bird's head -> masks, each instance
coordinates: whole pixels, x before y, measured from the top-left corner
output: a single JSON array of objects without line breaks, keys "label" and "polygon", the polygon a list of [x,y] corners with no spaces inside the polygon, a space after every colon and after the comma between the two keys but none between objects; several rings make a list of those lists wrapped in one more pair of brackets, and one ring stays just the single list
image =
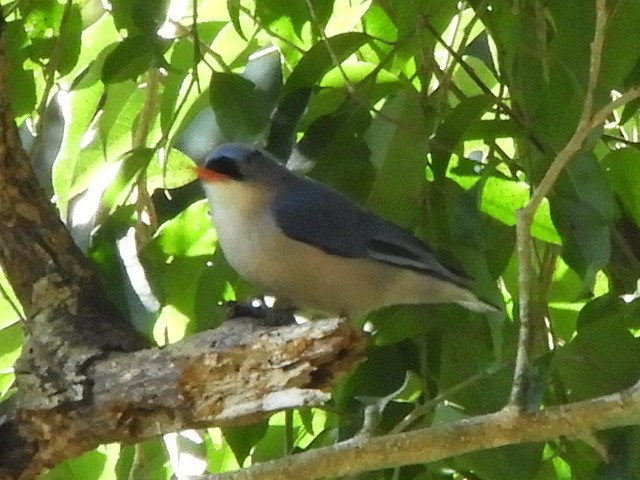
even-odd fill
[{"label": "bird's head", "polygon": [[196,174],[204,183],[213,186],[220,182],[237,182],[251,184],[267,184],[281,175],[285,168],[263,151],[248,145],[236,144],[224,144],[215,149],[207,158],[203,166],[196,167]]}]

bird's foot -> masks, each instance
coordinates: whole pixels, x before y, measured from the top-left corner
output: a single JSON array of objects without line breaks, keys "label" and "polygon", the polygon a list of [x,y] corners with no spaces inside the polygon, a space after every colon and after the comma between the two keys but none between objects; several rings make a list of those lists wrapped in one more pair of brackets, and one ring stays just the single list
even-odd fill
[{"label": "bird's foot", "polygon": [[231,301],[226,303],[228,308],[226,316],[227,320],[238,318],[245,318],[261,320],[264,325],[273,326],[281,326],[294,324],[296,323],[292,308],[281,308],[269,307],[262,303],[256,305],[251,302],[243,302]]}]

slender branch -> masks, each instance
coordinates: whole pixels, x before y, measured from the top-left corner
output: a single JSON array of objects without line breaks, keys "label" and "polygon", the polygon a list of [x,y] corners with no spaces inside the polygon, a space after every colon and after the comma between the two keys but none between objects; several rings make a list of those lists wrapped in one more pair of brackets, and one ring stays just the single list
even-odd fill
[{"label": "slender branch", "polygon": [[589,77],[582,113],[575,131],[565,146],[557,155],[539,184],[535,189],[528,204],[518,212],[516,232],[517,240],[519,299],[519,314],[520,324],[518,348],[513,384],[509,404],[521,410],[526,403],[528,381],[527,376],[531,366],[532,344],[530,305],[531,299],[531,242],[530,229],[533,218],[543,199],[548,195],[560,174],[574,155],[581,147],[592,128],[593,120],[593,99],[598,80],[607,19],[606,0],[596,0],[596,18],[594,36],[591,46]]},{"label": "slender branch", "polygon": [[[141,172],[136,182],[137,192],[136,206],[137,220],[135,225],[136,235],[136,239],[140,248],[141,248],[148,242],[153,231],[157,228],[155,209],[147,188],[147,178],[146,169]],[[147,85],[145,98],[143,107],[140,113],[137,128],[134,135],[133,142],[133,148],[141,148],[146,146],[150,130],[157,111],[158,93],[160,74],[157,68],[153,68],[147,74]],[[143,218],[145,211],[149,219],[149,224],[146,223]]]},{"label": "slender branch", "polygon": [[287,46],[293,50],[297,51],[299,53],[304,54],[305,50],[299,46],[294,43],[284,36],[279,34],[275,31],[269,28],[268,25],[264,25],[260,19],[252,12],[246,7],[239,2],[238,1],[238,6],[239,10],[249,17],[253,22],[257,25],[266,33],[271,37],[277,39]]},{"label": "slender branch", "polygon": [[331,45],[327,37],[323,26],[320,22],[317,16],[311,0],[305,0],[309,13],[312,22],[315,26],[322,41],[325,45],[328,53],[333,63],[340,73],[344,80],[346,89],[349,94],[354,95],[355,91],[354,87],[342,66],[342,62],[340,62]]},{"label": "slender branch", "polygon": [[312,450],[285,458],[258,464],[243,470],[198,478],[216,480],[281,480],[293,478],[313,479],[339,477],[365,471],[431,462],[469,452],[528,442],[542,442],[564,436],[572,438],[590,436],[592,431],[634,424],[640,415],[640,383],[623,392],[562,406],[552,407],[541,411],[514,415],[508,410],[476,417],[453,423],[392,435],[367,439],[356,438],[327,447]]},{"label": "slender branch", "polygon": [[526,402],[528,380],[527,376],[531,368],[531,349],[532,351],[530,316],[531,284],[531,253],[532,241],[530,235],[530,222],[526,215],[526,207],[517,211],[516,232],[516,252],[518,260],[518,284],[519,296],[518,300],[520,325],[517,355],[512,387],[509,404],[518,408],[522,408]]},{"label": "slender branch", "polygon": [[[38,114],[35,131],[36,133],[37,142],[41,141],[42,128],[44,113],[50,99],[50,94],[55,83],[56,75],[64,45],[63,40],[65,37],[65,31],[70,17],[73,0],[67,0],[63,12],[59,28],[60,34],[54,42],[49,59],[49,61],[43,69],[46,80],[43,95],[40,103],[36,110]],[[34,143],[33,150],[36,144]]]},{"label": "slender branch", "polygon": [[450,388],[441,392],[434,397],[421,404],[416,406],[414,410],[407,415],[397,424],[391,429],[390,433],[398,433],[405,430],[417,420],[421,417],[425,415],[439,404],[455,394],[464,390],[471,386],[476,384],[483,380],[488,378],[507,367],[512,366],[514,362],[509,362],[501,365],[495,369],[483,371],[464,380]]},{"label": "slender branch", "polygon": [[620,96],[620,97],[611,102],[593,115],[593,116],[590,120],[589,128],[594,128],[606,121],[607,117],[613,113],[613,111],[635,99],[640,98],[640,86],[629,89]]},{"label": "slender branch", "polygon": [[179,34],[183,35],[192,36],[194,40],[196,47],[202,49],[218,63],[218,65],[224,72],[229,73],[233,70],[229,67],[221,55],[213,50],[206,44],[197,38],[195,38],[193,33],[190,28],[183,25],[179,22],[174,20],[170,20],[171,25],[175,27]]},{"label": "slender branch", "polygon": [[[600,67],[605,28],[607,19],[606,0],[596,0],[596,21],[594,39],[591,45],[591,53],[589,77],[589,81],[585,96],[583,110],[577,128],[567,144],[557,155],[539,184],[534,191],[529,203],[525,208],[532,216],[540,205],[543,199],[547,196],[561,172],[573,156],[581,147],[592,127],[600,123],[594,123],[595,117],[593,113],[593,98],[597,83]],[[604,110],[608,112],[613,111],[610,103]],[[606,119],[605,115],[602,121]]]}]

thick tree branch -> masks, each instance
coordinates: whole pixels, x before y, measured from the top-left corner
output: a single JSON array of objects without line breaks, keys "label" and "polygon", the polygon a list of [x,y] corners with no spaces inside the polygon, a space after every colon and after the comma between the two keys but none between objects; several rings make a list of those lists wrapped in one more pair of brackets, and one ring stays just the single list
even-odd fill
[{"label": "thick tree branch", "polygon": [[218,475],[201,477],[201,479],[230,480],[282,480],[302,478],[308,480],[339,477],[360,472],[431,462],[469,452],[527,442],[542,442],[564,436],[573,438],[591,435],[592,431],[639,423],[640,419],[640,383],[623,392],[562,406],[551,407],[541,411],[514,415],[512,410],[506,410],[453,423],[404,433],[368,439],[356,438],[327,447],[318,449],[281,459],[254,465],[246,469]]},{"label": "thick tree branch", "polygon": [[[205,332],[164,348],[153,348],[130,353],[113,352],[84,366],[86,378],[91,385],[81,391],[76,401],[60,405],[43,395],[40,403],[20,401],[11,418],[0,422],[0,433],[13,436],[0,453],[0,478],[33,478],[45,469],[103,443],[118,442],[131,443],[162,434],[186,429],[249,423],[275,411],[323,405],[330,397],[323,391],[361,359],[364,344],[363,337],[345,320],[332,319],[282,327],[262,326],[259,320],[236,319],[226,322],[218,329]],[[15,458],[13,442],[23,443],[23,458]]]}]

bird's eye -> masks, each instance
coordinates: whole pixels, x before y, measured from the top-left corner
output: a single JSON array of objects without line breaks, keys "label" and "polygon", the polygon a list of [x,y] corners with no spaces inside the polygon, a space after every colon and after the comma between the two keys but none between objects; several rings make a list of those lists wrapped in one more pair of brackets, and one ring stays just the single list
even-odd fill
[{"label": "bird's eye", "polygon": [[239,162],[235,159],[230,157],[224,156],[215,157],[207,162],[206,168],[214,171],[231,178],[239,180],[245,177],[244,176],[239,169]]}]

